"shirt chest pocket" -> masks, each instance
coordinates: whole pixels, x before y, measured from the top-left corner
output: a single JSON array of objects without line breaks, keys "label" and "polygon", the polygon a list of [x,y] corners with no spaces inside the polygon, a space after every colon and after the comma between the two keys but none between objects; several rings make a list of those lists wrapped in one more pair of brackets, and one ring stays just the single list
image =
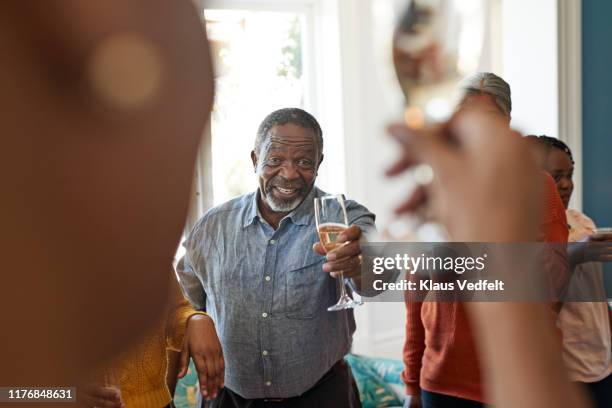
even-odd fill
[{"label": "shirt chest pocket", "polygon": [[322,270],[322,265],[326,259],[312,252],[296,264],[289,267],[285,274],[285,314],[287,318],[294,319],[311,319],[315,317],[319,309],[325,306],[325,301],[324,296],[327,292],[326,288],[327,286],[326,282],[329,278]]}]

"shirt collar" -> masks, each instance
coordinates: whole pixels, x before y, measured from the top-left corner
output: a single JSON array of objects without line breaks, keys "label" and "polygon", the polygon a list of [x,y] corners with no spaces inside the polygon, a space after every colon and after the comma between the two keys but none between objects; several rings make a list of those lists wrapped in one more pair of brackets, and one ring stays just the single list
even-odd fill
[{"label": "shirt collar", "polygon": [[251,197],[246,209],[244,221],[243,226],[245,228],[251,225],[255,220],[258,216],[258,209],[257,204],[258,200],[259,190],[257,190]]},{"label": "shirt collar", "polygon": [[[310,225],[312,221],[314,209],[314,198],[319,190],[314,186],[301,204],[284,218],[289,218],[294,225]],[[256,219],[261,217],[258,208],[259,188],[252,196],[247,208],[243,226],[245,228],[251,225]],[[261,222],[265,222],[262,218]]]}]

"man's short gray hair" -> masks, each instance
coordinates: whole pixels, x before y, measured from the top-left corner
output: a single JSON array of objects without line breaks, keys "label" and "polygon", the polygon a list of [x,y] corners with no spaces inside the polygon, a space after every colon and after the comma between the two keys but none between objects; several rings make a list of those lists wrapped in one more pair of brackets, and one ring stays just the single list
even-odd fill
[{"label": "man's short gray hair", "polygon": [[275,111],[271,113],[263,120],[258,129],[255,142],[254,149],[255,153],[259,156],[261,145],[268,136],[268,132],[275,126],[279,125],[294,124],[308,130],[312,131],[315,137],[315,141],[318,147],[320,156],[323,151],[323,132],[318,122],[313,115],[299,108],[283,108]]},{"label": "man's short gray hair", "polygon": [[495,101],[498,108],[505,116],[510,117],[512,108],[511,95],[511,90],[509,84],[503,79],[495,74],[488,72],[479,72],[472,75],[463,80],[460,86],[462,94],[460,99],[463,100],[469,96],[486,94],[492,96]]}]

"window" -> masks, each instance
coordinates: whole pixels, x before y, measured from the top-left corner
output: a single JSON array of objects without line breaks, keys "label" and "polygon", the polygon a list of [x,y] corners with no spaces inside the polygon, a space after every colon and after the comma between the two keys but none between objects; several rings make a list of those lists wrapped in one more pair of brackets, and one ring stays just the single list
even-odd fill
[{"label": "window", "polygon": [[308,103],[312,98],[312,87],[304,66],[304,38],[306,27],[306,17],[305,13],[255,10],[207,9],[205,13],[208,35],[215,64],[216,80],[216,99],[211,121],[212,145],[213,201],[215,205],[254,189],[256,184],[250,156],[258,126],[265,116],[274,110],[285,107],[297,107],[312,111]]},{"label": "window", "polygon": [[[335,1],[323,0],[193,0],[206,26],[215,67],[216,83],[215,103],[210,124],[204,135],[195,176],[193,198],[185,229],[185,237],[206,209],[243,193],[255,190],[257,184],[250,158],[258,126],[267,114],[281,107],[300,107],[312,113],[322,125],[325,142],[325,159],[319,170],[317,185],[327,191],[337,193],[346,192],[345,167],[343,92],[341,75],[339,39],[339,12]],[[185,252],[179,245],[176,260]]]}]

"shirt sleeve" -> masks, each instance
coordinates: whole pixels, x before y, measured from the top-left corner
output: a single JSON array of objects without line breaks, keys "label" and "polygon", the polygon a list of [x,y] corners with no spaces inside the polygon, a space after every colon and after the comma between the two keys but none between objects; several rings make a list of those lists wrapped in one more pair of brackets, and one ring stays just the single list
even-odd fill
[{"label": "shirt sleeve", "polygon": [[[376,218],[375,214],[371,213],[366,207],[351,200],[346,201],[347,214],[349,225],[355,225],[359,226],[362,232],[362,239],[365,239],[370,234],[376,232],[375,218]],[[380,292],[373,289],[370,284],[362,281],[362,287],[358,290],[350,279],[347,279],[352,291],[367,297],[373,297],[379,294]],[[391,276],[386,276],[386,280],[390,281],[395,275]]]},{"label": "shirt sleeve", "polygon": [[403,352],[404,371],[401,374],[402,381],[405,383],[407,395],[420,395],[420,375],[423,356],[425,349],[425,330],[421,318],[421,312],[422,302],[414,301],[408,298],[406,300],[406,337]]},{"label": "shirt sleeve", "polygon": [[166,329],[166,347],[171,350],[179,352],[182,350],[182,345],[186,327],[187,321],[196,311],[185,298],[181,297],[177,304],[169,311]]},{"label": "shirt sleeve", "polygon": [[594,221],[583,213],[574,209],[569,209],[566,211],[567,219],[570,229],[568,241],[571,242],[578,242],[582,240],[595,233],[596,227]]},{"label": "shirt sleeve", "polygon": [[205,277],[206,272],[203,258],[200,253],[201,251],[201,235],[201,224],[199,223],[194,229],[184,244],[186,251],[185,255],[178,261],[176,268],[177,277],[182,291],[185,297],[196,310],[205,310],[206,306],[206,295],[202,281]]},{"label": "shirt sleeve", "polygon": [[349,225],[358,225],[362,230],[366,234],[376,231],[375,218],[376,218],[375,214],[371,213],[366,207],[352,200],[348,200],[346,203],[347,214]]}]

